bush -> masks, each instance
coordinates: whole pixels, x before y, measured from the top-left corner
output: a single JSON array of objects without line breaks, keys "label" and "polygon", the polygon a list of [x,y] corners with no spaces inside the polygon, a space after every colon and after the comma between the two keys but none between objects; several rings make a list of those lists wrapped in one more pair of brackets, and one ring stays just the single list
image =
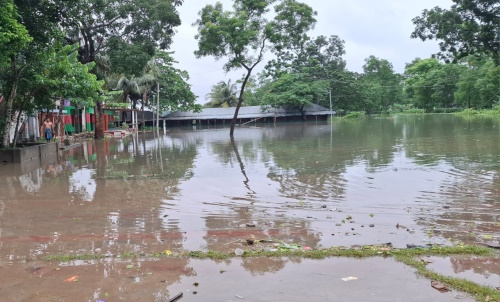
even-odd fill
[{"label": "bush", "polygon": [[356,118],[360,118],[365,116],[365,112],[359,111],[355,111],[351,112],[344,116],[344,118],[349,119]]},{"label": "bush", "polygon": [[396,103],[391,106],[390,106],[388,111],[387,112],[387,113],[392,114],[420,114],[425,113],[424,109],[417,108],[412,104],[398,104]]},{"label": "bush", "polygon": [[465,109],[461,111],[456,113],[456,114],[461,115],[478,115],[480,112],[476,110],[471,108],[466,108],[468,109]]},{"label": "bush", "polygon": [[431,111],[434,113],[453,113],[460,112],[464,110],[463,108],[435,108]]}]

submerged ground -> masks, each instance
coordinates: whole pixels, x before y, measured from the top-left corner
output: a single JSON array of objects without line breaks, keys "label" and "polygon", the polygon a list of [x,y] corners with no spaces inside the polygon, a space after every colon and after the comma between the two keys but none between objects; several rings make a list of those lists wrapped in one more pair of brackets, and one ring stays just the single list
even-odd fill
[{"label": "submerged ground", "polygon": [[[413,301],[496,300],[495,294],[474,297],[455,290],[443,294],[430,286],[430,279],[417,275],[415,266],[406,266],[391,256],[393,250],[463,245],[494,246],[500,242],[500,118],[465,118],[449,115],[420,115],[355,120],[336,120],[332,123],[262,125],[236,129],[234,141],[230,141],[227,128],[170,129],[164,133],[143,133],[121,140],[88,141],[52,157],[43,158],[42,162],[0,166],[0,296],[12,301],[167,301],[182,292],[184,301],[349,301],[357,298],[366,301]],[[500,285],[500,259],[494,248],[488,256],[452,255],[442,258],[429,252],[427,268],[442,275],[464,278],[493,290]],[[280,252],[313,251],[343,246],[352,250],[370,250],[375,244],[378,257],[358,260],[350,258],[305,259],[301,256],[280,256]],[[217,251],[216,259],[200,259],[193,251]],[[278,253],[274,256],[246,257],[260,251]],[[347,276],[358,279],[344,281]]]}]

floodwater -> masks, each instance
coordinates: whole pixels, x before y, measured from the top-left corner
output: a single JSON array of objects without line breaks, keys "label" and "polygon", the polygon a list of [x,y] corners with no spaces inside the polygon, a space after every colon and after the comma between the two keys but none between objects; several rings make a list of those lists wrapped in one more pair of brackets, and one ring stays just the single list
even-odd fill
[{"label": "floodwater", "polygon": [[[270,240],[315,248],[390,243],[394,246],[465,243],[470,244],[499,244],[500,237],[500,118],[466,118],[449,115],[425,115],[352,120],[335,120],[330,124],[325,122],[260,125],[236,129],[234,141],[229,138],[228,129],[202,127],[185,129],[170,129],[164,133],[140,133],[130,138],[89,141],[35,163],[0,166],[0,264],[3,276],[6,268],[17,263],[28,269],[29,263],[46,255],[65,254],[117,254],[128,252],[149,254],[169,250],[173,252],[201,250],[232,251],[236,248],[246,249],[273,248],[272,244],[241,245],[245,239]],[[107,271],[96,264],[95,270],[102,279]],[[244,265],[237,270],[252,270]],[[286,270],[286,264],[276,271]]]}]

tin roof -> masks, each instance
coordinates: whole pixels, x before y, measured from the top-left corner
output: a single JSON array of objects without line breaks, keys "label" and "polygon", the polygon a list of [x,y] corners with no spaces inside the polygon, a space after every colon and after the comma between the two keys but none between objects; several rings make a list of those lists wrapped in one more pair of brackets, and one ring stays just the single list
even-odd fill
[{"label": "tin roof", "polygon": [[[231,107],[229,108],[203,108],[201,112],[196,113],[191,111],[185,112],[176,111],[174,112],[165,112],[161,115],[162,119],[169,120],[192,120],[219,119],[232,119],[234,115],[236,107]],[[241,107],[238,114],[238,118],[252,118],[293,116],[300,116],[300,112],[297,110],[259,106],[247,106],[245,107]],[[305,114],[310,116],[319,115],[326,115],[335,114],[335,112],[331,111],[324,107],[314,104],[305,108],[306,113]]]}]

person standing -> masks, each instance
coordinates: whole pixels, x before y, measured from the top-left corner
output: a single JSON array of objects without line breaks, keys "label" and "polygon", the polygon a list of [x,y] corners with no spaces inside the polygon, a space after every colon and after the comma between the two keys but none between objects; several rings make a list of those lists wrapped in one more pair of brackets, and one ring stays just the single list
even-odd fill
[{"label": "person standing", "polygon": [[49,118],[46,118],[43,123],[41,129],[41,135],[48,141],[46,142],[51,142],[51,141],[53,137],[53,124],[50,120]]}]

